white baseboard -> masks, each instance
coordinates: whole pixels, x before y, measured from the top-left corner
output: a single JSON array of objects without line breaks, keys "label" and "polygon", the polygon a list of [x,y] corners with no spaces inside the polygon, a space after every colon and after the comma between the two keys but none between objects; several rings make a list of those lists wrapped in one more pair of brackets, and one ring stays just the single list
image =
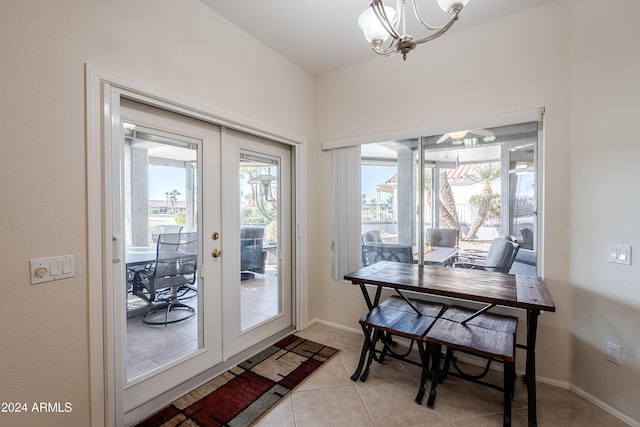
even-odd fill
[{"label": "white baseboard", "polygon": [[622,421],[633,427],[640,427],[640,422],[636,421],[607,404],[598,399],[579,388],[569,383],[569,389],[581,397],[597,406],[601,409]]},{"label": "white baseboard", "polygon": [[337,329],[362,335],[363,335],[363,333],[361,329],[357,329],[334,323],[319,319],[314,319],[309,322],[305,328],[317,323],[322,325],[331,327]]}]

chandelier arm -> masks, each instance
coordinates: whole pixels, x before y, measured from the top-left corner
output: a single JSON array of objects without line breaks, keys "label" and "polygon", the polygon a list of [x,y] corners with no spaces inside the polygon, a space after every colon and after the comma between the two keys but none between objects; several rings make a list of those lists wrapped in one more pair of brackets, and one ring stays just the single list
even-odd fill
[{"label": "chandelier arm", "polygon": [[386,49],[381,47],[382,43],[374,44],[371,45],[372,50],[376,53],[382,56],[386,56],[387,57],[392,56],[398,53],[394,46],[396,40],[392,39],[388,42]]},{"label": "chandelier arm", "polygon": [[382,56],[389,57],[394,55],[397,54],[396,50],[394,49],[381,50],[377,47],[373,47],[372,45],[372,50],[377,54]]},{"label": "chandelier arm", "polygon": [[438,30],[430,35],[424,38],[416,40],[415,41],[416,44],[419,44],[430,41],[440,36],[450,29],[455,22],[458,18],[458,13],[455,13],[449,20],[449,21]]},{"label": "chandelier arm", "polygon": [[[383,0],[374,0],[371,4],[371,8],[372,8],[376,16],[385,30],[389,33],[391,37],[397,40],[401,39],[401,37],[394,26],[392,25],[390,20],[389,20],[385,10]],[[396,10],[396,17],[398,16],[398,12]]]},{"label": "chandelier arm", "polygon": [[[422,26],[429,30],[434,31],[439,30],[444,27],[444,25],[440,26],[433,26],[425,22],[425,21],[422,17],[417,5],[417,0],[412,0],[412,4],[415,16]],[[452,11],[452,15],[454,13],[459,13],[459,10],[455,12]]]}]

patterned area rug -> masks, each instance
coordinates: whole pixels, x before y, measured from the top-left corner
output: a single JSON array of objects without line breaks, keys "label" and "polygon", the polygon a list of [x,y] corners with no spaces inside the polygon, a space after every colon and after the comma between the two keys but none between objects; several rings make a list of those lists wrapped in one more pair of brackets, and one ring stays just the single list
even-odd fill
[{"label": "patterned area rug", "polygon": [[325,362],[338,353],[336,349],[291,335],[229,370],[174,402],[169,406],[136,425],[138,427],[203,427],[226,426],[234,427],[249,426],[254,422],[309,376]]}]

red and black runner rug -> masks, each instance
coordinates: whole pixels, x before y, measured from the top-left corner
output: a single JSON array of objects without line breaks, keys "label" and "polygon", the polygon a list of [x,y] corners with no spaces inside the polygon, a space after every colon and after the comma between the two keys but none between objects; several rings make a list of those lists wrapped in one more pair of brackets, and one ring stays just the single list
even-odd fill
[{"label": "red and black runner rug", "polygon": [[229,426],[249,426],[323,364],[338,352],[336,349],[311,341],[300,338],[295,335],[290,335],[174,402],[169,406],[136,425],[136,427],[195,426],[206,427]]}]

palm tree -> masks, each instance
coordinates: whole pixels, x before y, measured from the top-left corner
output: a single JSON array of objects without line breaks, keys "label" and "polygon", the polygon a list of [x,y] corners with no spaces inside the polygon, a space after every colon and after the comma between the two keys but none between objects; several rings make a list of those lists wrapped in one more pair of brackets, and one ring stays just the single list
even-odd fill
[{"label": "palm tree", "polygon": [[167,204],[168,212],[170,209],[174,215],[176,212],[176,206],[177,196],[182,194],[177,190],[175,189],[170,192],[165,192],[165,195],[167,199]]},{"label": "palm tree", "polygon": [[[240,167],[240,177],[246,182],[250,181],[259,174],[259,168]],[[252,206],[257,206],[257,194],[255,185],[250,185],[250,192],[251,190],[250,198]]]},{"label": "palm tree", "polygon": [[440,197],[441,201],[440,210],[440,219],[441,225],[449,228],[456,229],[460,228],[458,216],[454,196],[448,179],[447,170],[440,170]]},{"label": "palm tree", "polygon": [[477,215],[464,240],[469,241],[475,238],[477,232],[484,223],[488,215],[493,195],[491,186],[496,180],[500,178],[501,173],[499,164],[495,163],[485,164],[478,168],[473,176],[469,177],[474,181],[483,184],[483,189],[480,197],[480,201]]}]

